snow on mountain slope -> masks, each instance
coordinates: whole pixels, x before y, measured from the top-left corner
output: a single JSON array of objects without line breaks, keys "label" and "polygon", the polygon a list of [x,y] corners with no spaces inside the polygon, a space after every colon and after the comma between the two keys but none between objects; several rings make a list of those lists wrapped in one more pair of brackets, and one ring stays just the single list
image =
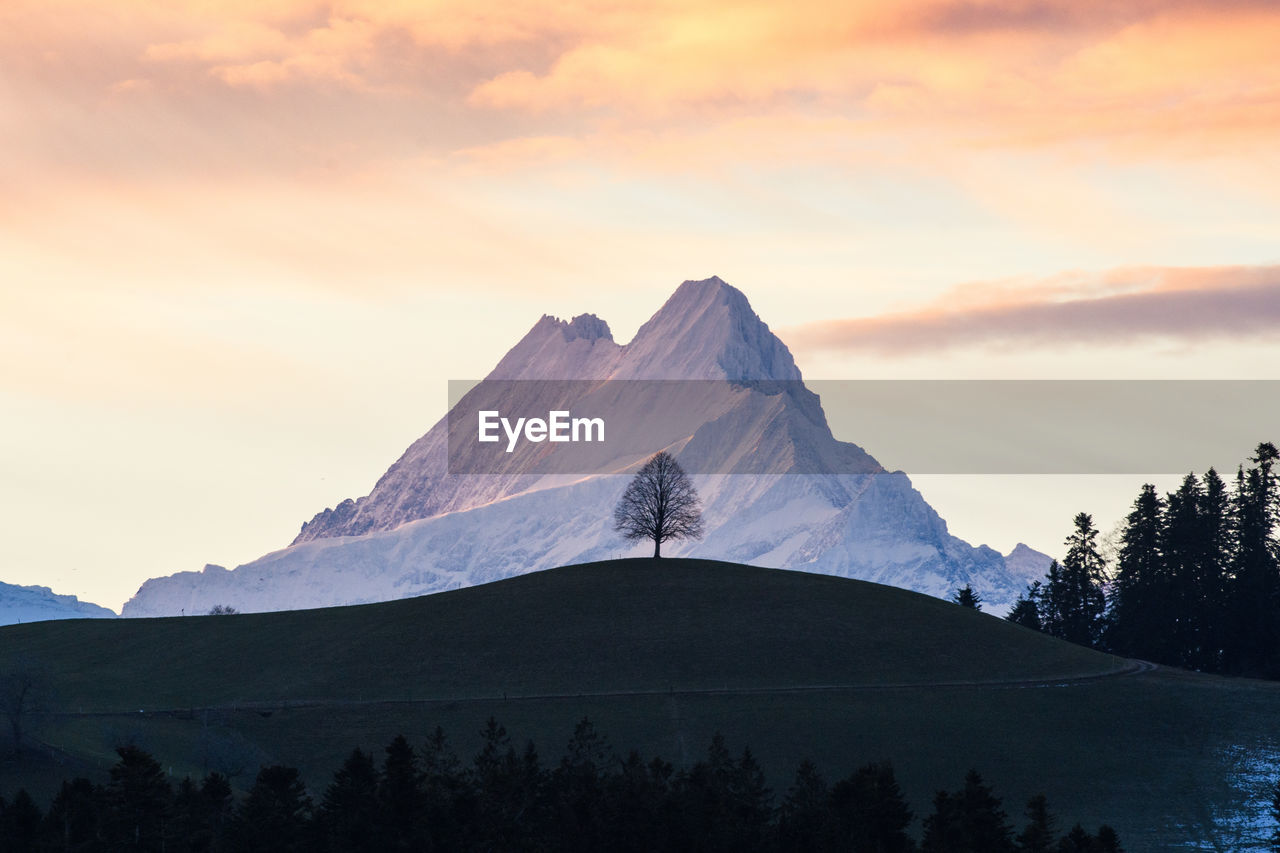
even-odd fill
[{"label": "snow on mountain slope", "polygon": [[[802,377],[787,348],[753,312],[743,294],[715,277],[701,282],[685,281],[625,347],[614,343],[607,323],[588,313],[567,322],[545,315],[503,358],[485,380],[684,380],[769,379],[798,382]],[[418,440],[390,467],[368,496],[324,510],[303,526],[293,545],[326,537],[356,535],[391,529],[412,520],[473,508],[532,488],[538,478],[525,475],[470,477],[448,476],[447,418]],[[495,398],[511,392],[510,384],[498,389]],[[484,394],[483,386],[472,393]]]},{"label": "snow on mountain slope", "polygon": [[52,592],[51,588],[40,586],[19,586],[0,582],[0,625],[6,625],[39,621],[80,618],[115,618],[116,614],[111,610],[89,602],[81,601],[74,595],[60,595]]},{"label": "snow on mountain slope", "polygon": [[[817,396],[805,388],[790,352],[752,310],[743,294],[715,278],[685,282],[625,346],[613,342],[606,322],[587,314],[566,322],[545,316],[454,409],[472,411],[518,393],[572,393],[579,402],[618,393],[602,380],[718,380],[719,393],[702,393],[689,382],[673,389],[644,381],[628,387],[626,428],[644,454],[615,459],[594,470],[621,472],[650,452],[669,447],[691,472],[704,501],[705,540],[663,548],[670,554],[709,557],[875,580],[942,596],[969,582],[995,610],[1013,601],[1026,582],[1008,571],[1001,554],[957,540],[902,473],[888,473],[863,449],[832,437]],[[514,452],[494,474],[450,473],[449,420],[447,416],[407,450],[367,496],[324,511],[308,522],[292,545],[232,571],[213,567],[148,581],[124,607],[127,616],[204,612],[217,603],[249,612],[381,600],[475,584],[562,564],[645,552],[623,542],[611,528],[611,510],[628,479],[627,475],[546,476],[528,473],[535,449]],[[571,390],[508,380],[573,379]],[[527,411],[546,411],[557,399],[524,400]],[[773,388],[727,384],[723,380],[773,380]],[[674,403],[665,394],[687,395]]]},{"label": "snow on mountain slope", "polygon": [[1043,581],[1054,558],[1019,542],[1011,552],[1004,557],[1006,568],[1012,576],[1022,579],[1028,584],[1038,580]]}]

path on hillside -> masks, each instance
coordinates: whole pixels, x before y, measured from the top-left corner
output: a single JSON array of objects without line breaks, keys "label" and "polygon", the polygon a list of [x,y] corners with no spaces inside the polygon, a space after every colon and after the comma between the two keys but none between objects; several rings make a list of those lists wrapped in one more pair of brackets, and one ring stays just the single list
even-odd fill
[{"label": "path on hillside", "polygon": [[1153,672],[1159,668],[1157,664],[1139,660],[1128,660],[1126,666],[1106,672],[1056,678],[971,680],[912,682],[821,684],[733,687],[681,688],[513,694],[509,692],[479,695],[396,699],[299,699],[224,703],[219,705],[108,711],[86,710],[48,712],[48,716],[80,718],[129,716],[190,718],[203,713],[254,712],[266,717],[277,711],[297,709],[417,705],[446,705],[464,703],[521,702],[611,698],[758,695],[966,688],[1029,689],[1065,688]]}]

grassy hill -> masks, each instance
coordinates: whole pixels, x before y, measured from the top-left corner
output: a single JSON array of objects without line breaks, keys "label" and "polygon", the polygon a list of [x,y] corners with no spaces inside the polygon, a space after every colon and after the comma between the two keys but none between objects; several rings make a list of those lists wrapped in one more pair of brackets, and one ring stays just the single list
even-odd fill
[{"label": "grassy hill", "polygon": [[749,744],[782,792],[801,757],[811,757],[833,779],[872,759],[891,758],[918,814],[925,811],[936,787],[956,787],[970,766],[984,772],[1016,819],[1027,797],[1042,790],[1065,823],[1115,824],[1132,851],[1216,838],[1239,850],[1272,772],[1280,710],[1280,685],[1191,675],[1147,666],[1082,649],[928,596],[857,581],[707,561],[666,559],[617,561],[566,567],[458,591],[374,605],[272,614],[29,624],[0,629],[0,671],[19,655],[42,663],[52,690],[48,713],[35,722],[48,754],[0,765],[0,795],[21,782],[41,790],[63,775],[100,772],[112,762],[112,746],[130,740],[154,752],[175,774],[241,770],[245,784],[261,760],[294,764],[319,789],[352,746],[378,750],[398,732],[419,740],[441,724],[464,756],[473,752],[482,721],[494,714],[518,739],[532,738],[547,758],[557,758],[576,721],[587,714],[616,745],[681,763],[698,759],[717,730],[737,749]]}]

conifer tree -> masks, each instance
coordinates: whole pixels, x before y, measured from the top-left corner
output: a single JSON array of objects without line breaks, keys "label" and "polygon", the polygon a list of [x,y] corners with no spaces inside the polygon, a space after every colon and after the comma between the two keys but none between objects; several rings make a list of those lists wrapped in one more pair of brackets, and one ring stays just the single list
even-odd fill
[{"label": "conifer tree", "polygon": [[1124,853],[1117,832],[1110,825],[1102,824],[1094,837],[1093,853]]},{"label": "conifer tree", "polygon": [[878,762],[862,766],[849,777],[833,786],[831,796],[840,848],[859,853],[902,853],[914,849],[914,843],[907,834],[912,818],[912,813],[897,783],[892,766],[889,762]]},{"label": "conifer tree", "polygon": [[1071,606],[1070,589],[1063,575],[1061,564],[1055,559],[1051,563],[1046,575],[1046,580],[1040,602],[1040,618],[1043,632],[1061,638],[1065,637],[1066,625]]},{"label": "conifer tree", "polygon": [[514,849],[526,843],[541,842],[536,836],[541,827],[538,799],[544,773],[534,745],[529,741],[522,753],[517,753],[508,736],[506,729],[490,717],[482,734],[484,744],[474,760],[476,786],[478,794],[477,827],[482,834],[481,846],[502,849]]},{"label": "conifer tree", "polygon": [[385,749],[386,755],[378,783],[377,796],[382,830],[380,834],[387,849],[394,851],[415,849],[423,846],[419,821],[425,807],[424,777],[412,747],[403,735],[398,735]]},{"label": "conifer tree", "polygon": [[[448,740],[442,728],[438,725],[421,750],[424,806],[422,818],[427,836],[435,849],[461,849],[467,847],[470,842],[468,833],[479,820],[479,799],[473,779],[449,745]],[[500,729],[493,720],[487,731]]]},{"label": "conifer tree", "polygon": [[0,798],[0,850],[24,853],[36,851],[43,816],[38,806],[24,787],[18,790],[13,799],[6,807]]},{"label": "conifer tree", "polygon": [[200,816],[202,809],[199,788],[189,775],[179,782],[175,791],[172,812],[172,829],[176,837],[185,840],[187,848],[199,846],[202,850],[207,844],[207,839],[200,839]]},{"label": "conifer tree", "polygon": [[982,600],[974,590],[970,584],[966,584],[964,587],[957,589],[950,599],[952,601],[963,607],[976,610],[981,610],[981,606]]},{"label": "conifer tree", "polygon": [[728,788],[731,825],[739,837],[737,850],[763,849],[772,817],[772,794],[766,783],[764,774],[749,747],[745,747],[730,776]]},{"label": "conifer tree", "polygon": [[105,833],[111,844],[129,845],[129,849],[143,851],[160,851],[165,847],[169,832],[168,824],[173,793],[160,765],[154,758],[140,748],[130,745],[116,749],[119,760],[109,770],[110,780],[104,792],[105,805],[104,826]]},{"label": "conifer tree", "polygon": [[721,734],[716,733],[705,758],[679,777],[673,791],[680,805],[675,833],[689,848],[704,851],[749,851],[762,849],[768,836],[765,830],[771,816],[769,794],[759,767],[749,750],[744,751],[741,761],[734,761]]},{"label": "conifer tree", "polygon": [[228,825],[232,818],[234,805],[232,788],[227,777],[217,772],[210,772],[202,781],[200,788],[201,803],[205,822],[201,830],[202,834],[206,834],[210,842],[207,849],[212,851],[221,849],[220,842],[226,835]]},{"label": "conifer tree", "polygon": [[1027,824],[1016,840],[1019,853],[1051,853],[1054,847],[1055,829],[1055,821],[1048,808],[1047,798],[1041,793],[1029,799],[1026,809]]},{"label": "conifer tree", "polygon": [[1041,615],[1043,588],[1041,581],[1037,580],[1031,583],[1015,602],[1005,618],[1009,621],[1037,631],[1043,630]]},{"label": "conifer tree", "polygon": [[335,773],[333,781],[326,789],[315,817],[316,828],[324,849],[355,853],[380,851],[385,849],[379,837],[380,815],[378,792],[378,776],[372,757],[357,747]]},{"label": "conifer tree", "polygon": [[963,788],[951,795],[942,790],[935,796],[933,813],[924,821],[923,853],[1014,853],[1013,834],[999,800],[975,770],[967,774]]},{"label": "conifer tree", "polygon": [[1058,853],[1091,853],[1094,849],[1094,839],[1080,824],[1076,824],[1060,841],[1058,847]]},{"label": "conifer tree", "polygon": [[605,841],[607,825],[604,787],[600,772],[610,761],[611,752],[606,739],[597,732],[590,720],[584,717],[576,726],[563,758],[551,777],[552,798],[559,808],[553,825],[557,828],[558,839],[555,846],[564,851],[591,851],[604,849],[608,846]]},{"label": "conifer tree", "polygon": [[922,853],[968,853],[971,849],[966,838],[958,800],[945,790],[938,790],[933,801],[933,812],[923,821],[923,836],[921,846]]},{"label": "conifer tree", "polygon": [[230,831],[233,838],[233,849],[242,853],[304,853],[313,849],[307,838],[312,808],[312,803],[296,768],[278,765],[261,767],[257,775],[254,784],[235,815]]},{"label": "conifer tree", "polygon": [[1013,852],[1012,833],[1000,800],[984,782],[976,771],[972,770],[966,776],[965,783],[959,795],[962,818],[972,850],[988,853]]},{"label": "conifer tree", "polygon": [[834,848],[836,844],[831,811],[839,807],[830,802],[830,788],[812,761],[805,758],[798,767],[794,780],[779,808],[776,836],[779,853],[806,853]]},{"label": "conifer tree", "polygon": [[647,853],[653,850],[670,849],[675,846],[671,836],[675,818],[675,807],[671,797],[671,782],[675,769],[668,763],[656,758],[646,764],[637,750],[631,750],[626,759],[622,761],[619,771],[606,781],[607,805],[608,849],[620,853]]},{"label": "conifer tree", "polygon": [[1197,603],[1192,634],[1193,638],[1188,660],[1190,667],[1208,672],[1220,672],[1226,632],[1228,577],[1232,561],[1233,539],[1230,515],[1230,497],[1226,484],[1214,469],[1210,468],[1205,474],[1201,512],[1201,537],[1193,594]]},{"label": "conifer tree", "polygon": [[1250,469],[1238,471],[1234,508],[1237,542],[1233,561],[1231,602],[1228,622],[1232,629],[1228,647],[1228,668],[1235,673],[1273,677],[1280,673],[1280,627],[1277,616],[1277,606],[1280,602],[1280,574],[1277,570],[1277,556],[1274,532],[1280,510],[1277,506],[1278,492],[1274,467],[1278,455],[1274,444],[1258,444]]},{"label": "conifer tree", "polygon": [[78,777],[70,781],[63,781],[45,817],[45,835],[51,846],[64,850],[88,849],[92,841],[98,838],[99,831],[99,791],[88,778]]},{"label": "conifer tree", "polygon": [[674,790],[679,806],[679,820],[676,830],[677,836],[685,838],[694,849],[728,851],[733,849],[734,837],[726,831],[729,809],[729,778],[733,770],[733,761],[722,734],[717,732],[709,745],[706,758],[678,776]]},{"label": "conifer tree", "polygon": [[1069,641],[1088,646],[1097,646],[1104,623],[1105,597],[1102,586],[1105,579],[1105,564],[1098,549],[1097,538],[1098,533],[1089,514],[1081,512],[1074,519],[1075,530],[1065,541],[1068,549],[1061,564],[1051,564],[1049,579],[1045,592],[1046,610],[1042,617],[1048,632]]},{"label": "conifer tree", "polygon": [[1123,655],[1163,660],[1163,651],[1160,647],[1170,627],[1164,622],[1169,612],[1170,585],[1161,554],[1161,529],[1164,504],[1152,484],[1145,484],[1126,519],[1121,536],[1117,570],[1107,621],[1106,644],[1109,649]]}]

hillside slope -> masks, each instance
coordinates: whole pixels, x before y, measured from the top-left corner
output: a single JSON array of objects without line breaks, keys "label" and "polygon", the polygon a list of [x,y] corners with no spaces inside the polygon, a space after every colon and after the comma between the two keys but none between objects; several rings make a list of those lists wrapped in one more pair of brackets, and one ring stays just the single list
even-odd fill
[{"label": "hillside slope", "polygon": [[804,756],[834,780],[869,760],[890,759],[919,818],[939,787],[955,787],[971,767],[993,784],[1016,823],[1028,797],[1044,791],[1064,825],[1113,823],[1130,849],[1262,849],[1271,782],[1280,766],[1274,723],[1280,716],[1280,684],[1193,675],[1098,654],[919,593],[859,581],[706,560],[626,560],[570,566],[431,596],[353,607],[230,616],[48,623],[0,628],[0,671],[19,654],[38,661],[48,676],[51,712],[33,721],[32,732],[47,747],[22,762],[0,762],[0,796],[25,783],[50,796],[59,778],[76,773],[105,774],[121,741],[143,744],[176,776],[218,769],[246,787],[259,763],[299,766],[317,796],[349,750],[357,745],[376,754],[399,732],[418,742],[441,725],[463,758],[474,754],[483,722],[492,715],[505,724],[517,744],[532,738],[546,761],[555,763],[577,720],[588,715],[616,746],[687,765],[719,731],[735,750],[750,745],[780,796]]},{"label": "hillside slope", "polygon": [[9,629],[6,639],[60,669],[61,692],[81,704],[103,710],[329,698],[400,698],[410,687],[415,695],[450,696],[750,687],[1024,680],[1099,674],[1123,667],[1122,662],[927,596],[877,584],[712,561],[680,559],[629,559],[565,567],[434,595],[364,606],[216,617],[141,619],[67,625],[56,631],[28,625]]}]

